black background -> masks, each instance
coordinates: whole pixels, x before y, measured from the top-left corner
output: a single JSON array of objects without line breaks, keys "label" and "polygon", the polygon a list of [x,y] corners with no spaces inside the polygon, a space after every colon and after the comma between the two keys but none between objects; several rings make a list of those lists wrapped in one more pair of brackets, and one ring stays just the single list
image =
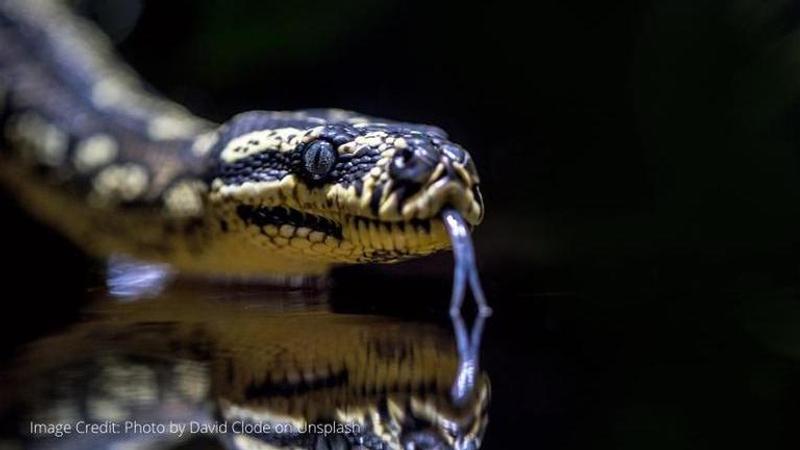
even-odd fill
[{"label": "black background", "polygon": [[[483,357],[493,382],[493,406],[485,448],[797,448],[800,411],[800,306],[797,295],[800,206],[797,96],[800,85],[800,38],[796,5],[787,1],[674,1],[652,2],[561,0],[523,2],[441,3],[425,1],[188,1],[146,2],[136,23],[109,13],[101,0],[82,4],[114,36],[124,57],[159,91],[201,115],[221,122],[241,110],[340,107],[372,115],[439,125],[472,152],[481,175],[488,214],[474,235],[486,289],[496,312],[490,323]],[[9,338],[16,344],[70,320],[87,282],[94,283],[96,266],[50,231],[30,220],[5,198],[2,210],[9,310],[2,322],[24,325]],[[424,317],[445,316],[451,271],[450,255],[394,266],[346,268],[335,272],[334,304],[336,308]]]}]

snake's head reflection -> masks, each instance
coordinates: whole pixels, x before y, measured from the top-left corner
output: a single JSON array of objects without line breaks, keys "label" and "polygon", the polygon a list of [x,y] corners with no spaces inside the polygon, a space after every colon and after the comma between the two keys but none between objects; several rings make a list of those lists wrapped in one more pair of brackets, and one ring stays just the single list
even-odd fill
[{"label": "snake's head reflection", "polygon": [[[383,392],[364,392],[351,386],[331,386],[340,400],[326,399],[327,407],[308,403],[308,397],[301,399],[283,388],[280,397],[263,396],[249,405],[223,404],[223,415],[228,421],[267,424],[270,429],[279,429],[281,424],[300,418],[292,409],[315,411],[313,415],[306,414],[297,424],[299,431],[279,439],[274,436],[256,433],[235,436],[230,448],[239,450],[252,449],[299,448],[314,450],[476,450],[480,448],[488,420],[487,414],[490,392],[488,377],[482,374],[479,378],[474,394],[465,401],[456,403],[450,399],[446,385],[437,385],[430,379],[420,385],[408,384],[393,387],[387,386]],[[337,424],[345,431],[327,434],[308,434],[314,424]],[[322,394],[329,397],[334,392]]]},{"label": "snake's head reflection", "polygon": [[468,410],[463,410],[457,413],[453,410],[447,411],[438,411],[428,408],[424,414],[427,418],[408,415],[404,417],[406,423],[398,424],[398,419],[404,419],[393,414],[386,415],[358,433],[346,435],[338,434],[316,436],[311,446],[313,450],[380,450],[386,449],[407,450],[476,450],[480,447],[487,422],[486,411],[487,391],[483,390]]},{"label": "snake's head reflection", "polygon": [[358,425],[354,427],[356,433],[319,437],[312,448],[315,450],[476,450],[480,448],[488,420],[487,411],[489,396],[489,388],[488,377],[481,375],[475,393],[466,401],[457,406],[441,393],[432,392],[413,394],[409,396],[394,395],[376,402],[377,408],[366,408],[364,416],[360,417],[351,414],[349,419]]}]

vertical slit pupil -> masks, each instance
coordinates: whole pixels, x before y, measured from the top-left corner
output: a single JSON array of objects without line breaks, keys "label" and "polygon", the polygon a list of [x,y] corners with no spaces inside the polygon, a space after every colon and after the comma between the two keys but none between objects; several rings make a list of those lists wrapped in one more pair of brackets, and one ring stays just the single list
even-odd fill
[{"label": "vertical slit pupil", "polygon": [[320,140],[311,143],[306,149],[304,156],[304,164],[306,169],[314,178],[318,179],[330,172],[334,165],[336,157],[332,144],[326,141]]}]

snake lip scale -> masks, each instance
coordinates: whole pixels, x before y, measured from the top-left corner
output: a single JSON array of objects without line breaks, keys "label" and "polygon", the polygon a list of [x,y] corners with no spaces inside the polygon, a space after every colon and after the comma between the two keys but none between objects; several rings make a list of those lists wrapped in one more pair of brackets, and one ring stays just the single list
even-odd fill
[{"label": "snake lip scale", "polygon": [[279,227],[283,225],[289,225],[296,228],[306,227],[313,231],[320,232],[341,239],[342,237],[342,230],[340,225],[333,221],[324,217],[311,214],[307,214],[297,210],[283,207],[256,207],[248,205],[239,205],[236,211],[238,216],[246,223],[262,227],[269,225]]}]

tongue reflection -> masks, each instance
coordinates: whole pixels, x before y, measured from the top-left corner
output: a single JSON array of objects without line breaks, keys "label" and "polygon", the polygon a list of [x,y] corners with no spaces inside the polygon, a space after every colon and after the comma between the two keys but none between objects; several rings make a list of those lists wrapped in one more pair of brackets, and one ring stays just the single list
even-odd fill
[{"label": "tongue reflection", "polygon": [[[451,390],[451,396],[457,404],[463,403],[474,393],[479,371],[479,351],[482,332],[485,319],[491,314],[491,310],[486,301],[477,270],[474,251],[467,224],[461,215],[455,209],[447,208],[442,211],[442,219],[452,242],[455,264],[453,286],[450,309],[450,314],[455,328],[456,338],[460,361],[457,375]],[[468,281],[478,308],[478,315],[475,321],[471,332],[467,333],[461,311],[466,291]]]}]

